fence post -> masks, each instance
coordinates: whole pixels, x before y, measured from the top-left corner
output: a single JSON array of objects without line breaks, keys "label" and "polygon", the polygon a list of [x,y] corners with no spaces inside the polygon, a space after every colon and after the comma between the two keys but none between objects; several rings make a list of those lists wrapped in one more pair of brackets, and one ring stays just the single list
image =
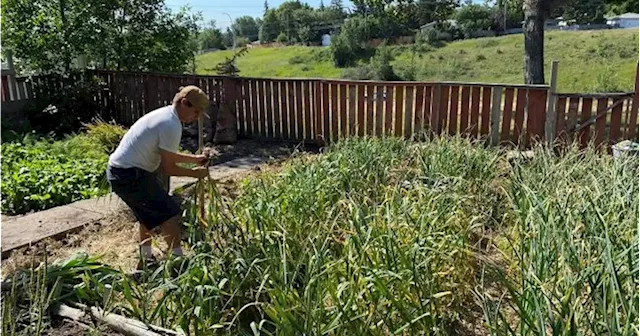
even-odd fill
[{"label": "fence post", "polygon": [[498,86],[493,88],[493,92],[491,106],[491,114],[490,121],[491,125],[490,131],[491,145],[497,145],[500,137],[500,131],[501,107],[503,88],[504,87]]},{"label": "fence post", "polygon": [[557,117],[556,106],[557,97],[556,95],[557,79],[558,61],[554,60],[552,63],[550,80],[550,84],[547,96],[546,108],[545,133],[545,139],[547,144],[550,145],[553,143],[555,135]]},{"label": "fence post", "polygon": [[431,132],[433,135],[440,136],[440,105],[442,86],[439,82],[435,87],[435,91],[433,95],[432,107],[431,112]]}]

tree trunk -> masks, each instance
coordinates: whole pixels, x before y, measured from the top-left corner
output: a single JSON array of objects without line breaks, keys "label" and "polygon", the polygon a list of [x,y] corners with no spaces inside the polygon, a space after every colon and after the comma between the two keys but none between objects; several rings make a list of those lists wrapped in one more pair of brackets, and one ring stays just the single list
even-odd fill
[{"label": "tree trunk", "polygon": [[524,76],[525,84],[544,84],[544,30],[545,12],[543,8],[543,0],[524,0],[524,33],[525,41]]}]

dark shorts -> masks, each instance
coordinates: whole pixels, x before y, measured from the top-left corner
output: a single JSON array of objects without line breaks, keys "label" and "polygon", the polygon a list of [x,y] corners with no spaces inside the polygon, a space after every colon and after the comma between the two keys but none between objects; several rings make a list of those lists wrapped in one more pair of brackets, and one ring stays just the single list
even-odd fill
[{"label": "dark shorts", "polygon": [[151,230],[181,213],[180,206],[168,193],[164,188],[162,180],[158,175],[139,168],[119,168],[107,166],[107,179],[112,189],[132,210],[138,221],[149,230]]}]

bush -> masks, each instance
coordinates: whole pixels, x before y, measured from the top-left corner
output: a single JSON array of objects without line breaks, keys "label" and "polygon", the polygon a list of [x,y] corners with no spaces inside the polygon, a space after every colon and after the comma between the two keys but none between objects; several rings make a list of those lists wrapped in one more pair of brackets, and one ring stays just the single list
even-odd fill
[{"label": "bush", "polygon": [[377,51],[375,55],[371,61],[371,67],[375,74],[376,79],[381,80],[387,81],[391,81],[398,80],[399,78],[394,71],[390,63],[393,59],[393,57],[390,49],[382,45]]},{"label": "bush", "polygon": [[356,80],[370,80],[375,79],[376,73],[368,66],[362,66],[358,67],[345,69],[343,73],[342,78]]},{"label": "bush", "polygon": [[102,149],[105,153],[110,154],[116,149],[125,133],[126,133],[126,129],[114,123],[109,123],[99,120],[94,123],[85,125],[87,137],[90,142]]},{"label": "bush", "polygon": [[341,34],[333,38],[331,45],[331,49],[334,63],[336,67],[340,67],[341,68],[353,65],[357,62],[358,58],[352,47],[349,43],[344,35]]},{"label": "bush", "polygon": [[287,35],[282,32],[277,36],[276,41],[276,42],[281,43],[285,43],[285,44],[289,42]]},{"label": "bush", "polygon": [[298,64],[305,63],[305,58],[299,55],[295,55],[289,59],[289,64]]},{"label": "bush", "polygon": [[251,42],[248,38],[244,37],[237,37],[236,40],[236,46],[239,47],[245,47],[251,43]]}]

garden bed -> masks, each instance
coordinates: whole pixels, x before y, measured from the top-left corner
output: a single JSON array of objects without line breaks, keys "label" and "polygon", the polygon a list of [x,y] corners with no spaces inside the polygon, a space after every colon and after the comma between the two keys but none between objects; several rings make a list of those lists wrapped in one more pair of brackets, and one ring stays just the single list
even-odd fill
[{"label": "garden bed", "polygon": [[[170,260],[155,272],[150,271],[146,283],[135,283],[113,258],[103,266],[82,256],[75,260],[79,268],[54,267],[22,273],[27,278],[40,274],[46,280],[38,295],[102,307],[106,284],[114,288],[110,307],[117,313],[188,334],[380,334],[534,334],[576,332],[587,334],[631,333],[637,320],[638,218],[638,162],[629,158],[615,158],[590,151],[570,150],[559,157],[539,147],[533,156],[508,159],[504,151],[454,138],[417,144],[400,140],[351,139],[337,144],[320,155],[296,157],[279,169],[267,169],[236,183],[227,193],[222,186],[208,185],[205,218],[198,217],[198,203],[186,199],[184,242],[189,253],[184,260]],[[21,292],[3,299],[3,331],[7,332],[21,316],[10,313],[34,306]],[[178,261],[183,269],[178,277],[171,273]],[[23,330],[33,324],[22,319]]]}]

